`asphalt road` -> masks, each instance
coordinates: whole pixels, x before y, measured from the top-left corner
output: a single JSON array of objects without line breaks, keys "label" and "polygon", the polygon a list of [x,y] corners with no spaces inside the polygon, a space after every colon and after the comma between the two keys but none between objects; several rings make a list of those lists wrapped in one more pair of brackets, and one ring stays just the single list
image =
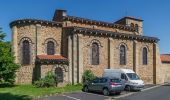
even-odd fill
[{"label": "asphalt road", "polygon": [[118,100],[170,100],[170,84],[166,84],[168,85],[164,85],[153,89],[141,92],[139,92],[129,96],[117,99]]},{"label": "asphalt road", "polygon": [[[101,94],[97,93],[93,93],[79,92],[71,93],[59,94],[54,96],[44,97],[37,99],[38,100],[170,100],[170,84],[168,84],[163,86],[162,86],[140,92],[130,92],[124,91],[120,94],[122,95],[116,95],[104,96]],[[150,88],[155,85],[148,85],[143,89],[147,89]]]},{"label": "asphalt road", "polygon": [[108,98],[104,96],[99,94],[89,93],[82,92],[78,92],[76,93],[71,93],[63,94],[55,96],[45,97],[47,98],[41,98],[37,100],[104,100]]}]

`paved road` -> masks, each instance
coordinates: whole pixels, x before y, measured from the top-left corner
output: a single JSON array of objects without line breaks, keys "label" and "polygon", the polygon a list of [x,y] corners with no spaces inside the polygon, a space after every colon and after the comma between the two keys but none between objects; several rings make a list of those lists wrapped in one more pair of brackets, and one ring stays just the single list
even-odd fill
[{"label": "paved road", "polygon": [[37,100],[104,100],[108,98],[103,96],[103,95],[91,93],[79,92],[75,93],[71,93],[63,94],[55,96],[45,97],[47,98],[41,98]]},{"label": "paved road", "polygon": [[[149,90],[141,92],[130,92],[124,91],[120,94],[122,95],[116,95],[106,96],[101,95],[103,94],[93,93],[87,93],[83,92],[69,93],[61,94],[53,96],[45,97],[37,99],[40,100],[170,100],[170,84],[167,84],[169,85],[159,87]],[[156,86],[154,85],[148,85],[144,87],[146,88],[145,89],[149,88],[153,86]],[[126,95],[131,95],[129,96],[123,97]],[[120,98],[121,97],[123,98]]]},{"label": "paved road", "polygon": [[170,100],[170,84],[166,84],[168,85],[164,85],[160,87],[159,87],[149,90],[133,94],[133,95],[118,99],[119,100]]}]

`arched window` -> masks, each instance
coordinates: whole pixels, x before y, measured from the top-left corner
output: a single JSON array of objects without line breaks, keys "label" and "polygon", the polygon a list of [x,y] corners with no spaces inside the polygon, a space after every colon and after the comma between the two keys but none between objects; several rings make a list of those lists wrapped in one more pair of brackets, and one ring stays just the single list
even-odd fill
[{"label": "arched window", "polygon": [[30,64],[30,45],[28,40],[24,40],[23,42],[22,53],[22,64],[26,65],[29,64]]},{"label": "arched window", "polygon": [[63,82],[64,79],[62,78],[64,78],[62,69],[59,67],[57,67],[55,71],[55,74],[56,72],[58,82]]},{"label": "arched window", "polygon": [[138,24],[135,24],[135,27],[138,33]]},{"label": "arched window", "polygon": [[98,65],[99,63],[99,46],[95,41],[93,44],[92,42],[92,46],[91,51],[92,49],[91,53],[92,52],[91,54],[92,58],[91,56],[92,60],[92,65]]},{"label": "arched window", "polygon": [[126,65],[126,47],[123,45],[121,45],[120,48],[120,65]]},{"label": "arched window", "polygon": [[147,48],[145,47],[144,46],[142,55],[143,65],[147,65],[148,61],[147,63]]},{"label": "arched window", "polygon": [[134,27],[134,24],[132,23],[129,25],[132,27]]},{"label": "arched window", "polygon": [[54,42],[50,41],[48,41],[47,44],[47,55],[54,55],[55,53],[55,51]]}]

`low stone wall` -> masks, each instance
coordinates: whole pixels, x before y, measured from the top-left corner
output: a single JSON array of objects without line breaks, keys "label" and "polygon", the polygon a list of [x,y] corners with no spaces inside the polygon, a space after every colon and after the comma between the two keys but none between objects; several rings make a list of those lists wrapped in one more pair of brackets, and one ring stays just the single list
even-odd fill
[{"label": "low stone wall", "polygon": [[161,74],[163,79],[164,79],[164,82],[170,82],[170,63],[162,63],[161,72],[163,73]]}]

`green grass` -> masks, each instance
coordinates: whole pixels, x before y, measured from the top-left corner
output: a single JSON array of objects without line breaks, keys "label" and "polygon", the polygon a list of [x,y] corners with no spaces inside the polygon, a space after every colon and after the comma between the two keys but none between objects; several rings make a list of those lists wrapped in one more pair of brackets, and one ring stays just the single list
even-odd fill
[{"label": "green grass", "polygon": [[0,88],[0,100],[2,99],[3,100],[29,100],[32,98],[37,98],[35,97],[42,96],[52,94],[62,93],[69,92],[77,91],[81,91],[82,87],[82,85],[70,85],[63,87],[58,87],[42,88],[38,88],[32,85],[17,85],[19,86],[10,87],[6,87]]}]

